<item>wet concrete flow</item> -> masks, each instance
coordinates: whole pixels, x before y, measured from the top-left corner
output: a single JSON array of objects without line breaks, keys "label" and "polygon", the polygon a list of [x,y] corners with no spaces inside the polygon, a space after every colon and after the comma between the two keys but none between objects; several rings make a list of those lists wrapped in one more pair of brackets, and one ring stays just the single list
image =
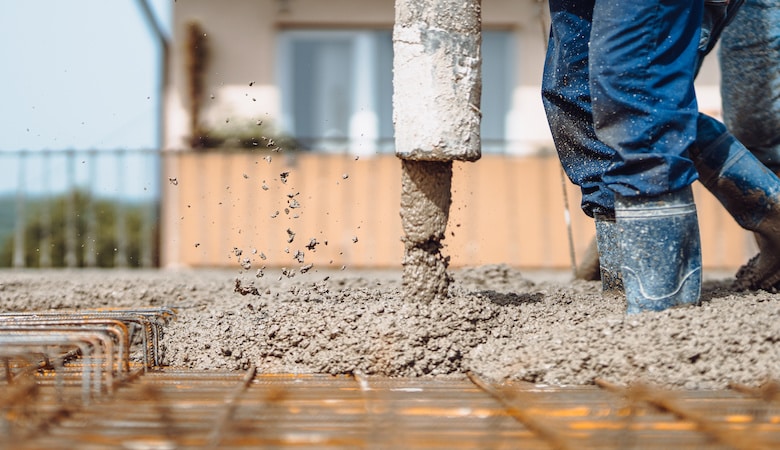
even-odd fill
[{"label": "wet concrete flow", "polygon": [[451,198],[452,162],[438,162],[403,160],[402,165],[401,217],[404,232],[403,289],[404,298],[413,301],[429,302],[433,300],[446,298],[451,278],[447,271],[449,258],[441,253],[450,210]]},{"label": "wet concrete flow", "polygon": [[[0,274],[0,297],[6,311],[27,312],[54,309],[136,308],[176,304],[178,317],[166,327],[159,350],[165,365],[196,370],[247,370],[254,365],[260,373],[348,374],[358,372],[373,376],[412,377],[462,376],[468,371],[496,381],[508,380],[557,385],[591,385],[599,378],[622,386],[642,381],[672,389],[725,389],[731,382],[755,386],[770,378],[780,378],[780,310],[774,293],[734,291],[727,276],[704,281],[702,306],[626,316],[623,297],[602,294],[600,282],[570,281],[571,274],[522,272],[503,265],[450,270],[452,279],[446,298],[424,303],[405,300],[400,270],[372,272],[315,269],[291,278],[269,269],[263,278],[234,271],[14,271]],[[246,295],[235,291],[235,277],[253,285],[253,292]]]}]

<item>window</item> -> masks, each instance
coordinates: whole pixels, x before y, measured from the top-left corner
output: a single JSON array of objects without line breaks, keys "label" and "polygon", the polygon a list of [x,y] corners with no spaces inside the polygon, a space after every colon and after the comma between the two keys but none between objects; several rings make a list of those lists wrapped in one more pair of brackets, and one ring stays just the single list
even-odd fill
[{"label": "window", "polygon": [[[394,151],[392,115],[392,32],[388,30],[295,30],[282,32],[280,36],[280,59],[278,76],[282,99],[281,127],[306,149],[330,152],[348,152],[356,154],[388,153]],[[483,33],[483,74],[482,113],[483,152],[503,152],[505,145],[505,123],[510,103],[510,32],[488,31]]]}]

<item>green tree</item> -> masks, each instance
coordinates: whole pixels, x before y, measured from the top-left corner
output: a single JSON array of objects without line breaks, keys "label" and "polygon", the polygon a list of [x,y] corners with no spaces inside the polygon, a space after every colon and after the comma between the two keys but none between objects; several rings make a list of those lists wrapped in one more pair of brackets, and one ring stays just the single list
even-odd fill
[{"label": "green tree", "polygon": [[[89,193],[76,190],[51,199],[29,200],[26,211],[24,234],[24,258],[26,267],[41,267],[42,245],[49,245],[52,267],[65,267],[69,238],[72,244],[77,267],[86,267],[91,258],[97,267],[115,267],[116,255],[120,250],[120,241],[124,243],[125,263],[128,267],[141,267],[144,248],[150,248],[152,265],[158,264],[157,214],[151,212],[153,205],[121,202],[93,198]],[[12,265],[14,236],[8,236],[0,249],[0,265],[8,267]],[[124,239],[118,239],[118,218],[122,219]]]}]

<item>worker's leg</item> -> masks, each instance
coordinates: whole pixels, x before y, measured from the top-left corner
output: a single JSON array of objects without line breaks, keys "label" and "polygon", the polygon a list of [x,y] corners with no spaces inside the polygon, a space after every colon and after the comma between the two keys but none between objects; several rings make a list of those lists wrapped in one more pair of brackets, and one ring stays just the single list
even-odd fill
[{"label": "worker's leg", "polygon": [[776,173],[780,172],[780,0],[747,0],[733,21],[723,32],[720,51],[721,79],[721,91],[723,100],[724,120],[729,130],[741,142],[762,162]]},{"label": "worker's leg", "polygon": [[589,216],[596,214],[613,214],[614,201],[612,192],[604,187],[601,176],[612,161],[614,151],[597,139],[593,126],[589,86],[588,49],[594,0],[550,0],[551,29],[542,87],[543,102],[558,155],[568,178],[582,189],[582,209]]},{"label": "worker's leg", "polygon": [[701,2],[694,0],[648,0],[640,2],[628,2],[620,0],[602,0],[594,13],[590,50],[590,82],[595,130],[599,139],[617,152],[618,157],[605,173],[604,180],[612,190],[628,197],[666,194],[690,185],[698,176],[688,153],[696,138],[698,109],[693,84],[702,11]]},{"label": "worker's leg", "polygon": [[698,109],[693,85],[702,18],[702,2],[695,0],[651,0],[639,2],[616,0],[601,0],[594,11],[592,24],[589,67],[594,126],[597,138],[616,151],[616,157],[603,176],[603,180],[616,194],[615,209],[621,255],[621,271],[630,313],[645,310],[660,310],[676,305],[698,303],[701,283],[701,262],[698,226],[690,185],[698,176],[688,154],[696,139]]},{"label": "worker's leg", "polygon": [[597,139],[593,124],[589,83],[588,50],[594,0],[551,0],[549,4],[551,16],[551,30],[542,88],[544,106],[561,163],[570,180],[582,189],[582,211],[595,219],[599,269],[604,291],[620,286],[619,255],[615,246],[614,195],[604,184],[601,177],[613,159],[614,151]]},{"label": "worker's leg", "polygon": [[760,251],[759,255],[740,271],[737,282],[740,287],[751,289],[774,289],[780,286],[780,179],[754,156],[732,135],[728,132],[723,124],[712,118],[702,114],[699,118],[697,148],[692,151],[694,161],[699,172],[702,184],[715,195],[741,227],[755,232]]}]

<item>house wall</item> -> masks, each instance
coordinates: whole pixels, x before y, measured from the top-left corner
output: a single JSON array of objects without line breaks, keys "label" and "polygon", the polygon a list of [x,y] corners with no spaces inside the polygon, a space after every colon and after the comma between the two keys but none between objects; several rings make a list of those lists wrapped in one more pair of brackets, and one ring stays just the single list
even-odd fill
[{"label": "house wall", "polygon": [[[166,103],[166,149],[186,148],[189,134],[187,87],[184,52],[186,25],[193,20],[199,22],[206,32],[211,55],[206,78],[207,99],[202,110],[204,122],[213,127],[224,126],[227,120],[235,122],[246,118],[274,124],[280,113],[280,98],[276,68],[277,32],[282,29],[363,27],[392,29],[394,19],[393,0],[222,0],[218,2],[206,0],[189,0],[174,3],[173,26],[174,40],[170,73],[171,81]],[[539,95],[548,23],[546,3],[533,0],[483,0],[483,28],[513,31],[516,57],[510,109],[507,119],[508,139],[514,142],[513,151],[520,154],[534,154],[541,148],[551,148],[551,138]],[[720,117],[719,71],[714,58],[709,58],[702,69],[697,85],[701,110]]]},{"label": "house wall", "polygon": [[[394,19],[393,2],[386,0],[263,0],[259,1],[227,0],[216,2],[205,0],[189,0],[174,3],[173,25],[174,41],[171,65],[171,82],[166,104],[166,149],[186,148],[189,134],[187,84],[184,50],[186,25],[193,20],[199,22],[205,31],[211,54],[206,77],[207,97],[201,113],[206,124],[217,127],[229,120],[235,121],[245,117],[274,123],[280,112],[280,98],[274,63],[276,59],[276,33],[283,29],[359,27],[392,29]],[[514,34],[517,56],[508,126],[510,139],[519,141],[518,152],[535,152],[540,146],[549,147],[550,137],[540,100],[539,91],[545,44],[543,5],[531,0],[483,0],[483,26],[487,29],[511,30]]]},{"label": "house wall", "polygon": [[[233,249],[242,249],[241,259],[250,257],[254,270],[263,266],[295,268],[312,263],[317,267],[399,267],[403,256],[400,210],[401,167],[395,155],[360,157],[311,153],[241,152],[170,152],[166,154],[163,171],[176,181],[166,181],[163,187],[168,233],[163,236],[163,266],[211,267],[216,266],[238,267],[239,260]],[[564,184],[558,159],[553,156],[522,157],[502,155],[486,155],[476,163],[455,162],[453,173],[453,201],[444,246],[453,266],[507,263],[515,267],[564,269],[572,267],[566,216],[570,216],[574,257],[579,262],[594,233],[593,222],[579,210],[580,191],[568,182]],[[704,268],[735,269],[756,252],[752,236],[740,229],[711,195],[698,182],[694,186],[701,231]],[[295,262],[294,256],[300,249],[304,254],[304,263]],[[311,250],[305,247],[314,237],[320,243]],[[295,234],[291,243],[288,229]]]}]

